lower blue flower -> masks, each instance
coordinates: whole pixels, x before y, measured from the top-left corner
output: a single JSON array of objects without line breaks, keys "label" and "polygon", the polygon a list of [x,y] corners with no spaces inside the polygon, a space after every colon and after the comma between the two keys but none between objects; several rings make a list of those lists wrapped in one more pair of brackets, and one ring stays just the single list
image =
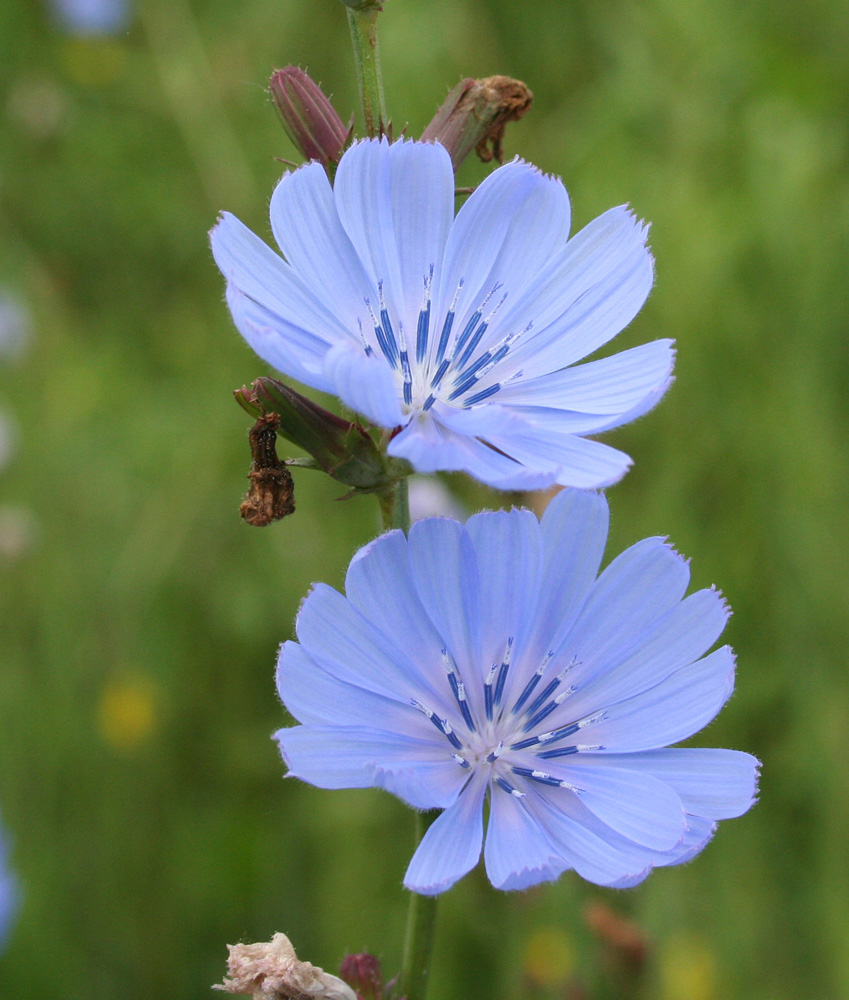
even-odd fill
[{"label": "lower blue flower", "polygon": [[[747,753],[720,749],[669,748],[705,727],[733,691],[734,657],[727,645],[705,656],[725,626],[729,611],[716,589],[701,590],[685,598],[689,565],[660,538],[649,538],[629,548],[598,575],[607,535],[608,507],[602,494],[564,490],[551,502],[541,522],[528,510],[477,513],[464,524],[435,517],[380,537],[357,553],[348,570],[345,596],[320,583],[309,593],[297,617],[297,641],[283,644],[276,675],[280,697],[300,725],[276,733],[290,775],[324,788],[383,787],[418,809],[444,809],[423,838],[406,873],[405,886],[422,894],[441,893],[474,867],[483,850],[488,877],[498,889],[523,889],[571,870],[596,884],[620,887],[638,884],[653,867],[680,864],[698,853],[714,834],[717,820],[742,815],[754,801],[758,761]],[[489,795],[489,819],[484,842],[484,802]]]},{"label": "lower blue flower", "polygon": [[18,897],[17,881],[7,867],[7,845],[1,829],[0,832],[0,953],[3,950],[17,909]]}]

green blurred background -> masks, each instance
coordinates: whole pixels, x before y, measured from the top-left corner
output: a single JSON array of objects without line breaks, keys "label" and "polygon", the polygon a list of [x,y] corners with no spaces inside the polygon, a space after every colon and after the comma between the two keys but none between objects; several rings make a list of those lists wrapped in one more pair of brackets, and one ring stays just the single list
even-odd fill
[{"label": "green blurred background", "polygon": [[[346,115],[357,103],[344,9],[337,0],[138,0],[129,29],[113,37],[78,38],[60,29],[43,0],[0,4],[0,288],[29,307],[33,334],[24,356],[0,365],[0,408],[17,422],[18,453],[0,473],[0,575],[3,652],[0,670],[0,804],[25,898],[0,968],[0,996],[43,1000],[203,998],[224,973],[225,942],[264,940],[283,929],[306,958],[333,970],[345,952],[371,948],[397,967],[405,899],[399,884],[411,850],[411,814],[381,792],[326,792],[286,782],[270,733],[286,720],[273,689],[273,659],[312,580],[340,585],[351,553],[376,532],[376,505],[368,498],[337,504],[338,487],[304,472],[297,480],[298,515],[265,530],[247,528],[236,514],[247,471],[246,419],[230,390],[268,371],[233,331],[205,235],[223,207],[267,235],[266,206],[283,157],[294,156],[264,89],[271,68],[293,62],[308,67]],[[655,1000],[782,1000],[849,996],[849,615],[849,465],[849,280],[849,8],[835,0],[573,0],[386,0],[381,43],[390,116],[416,136],[458,78],[503,73],[524,79],[537,95],[531,114],[508,130],[505,148],[566,179],[577,225],[626,200],[651,223],[658,283],[619,347],[670,335],[678,341],[677,382],[658,411],[606,439],[636,456],[635,469],[612,492],[612,553],[648,534],[667,534],[692,561],[695,585],[719,584],[736,612],[727,634],[739,653],[738,693],[698,743],[751,750],[765,761],[760,803],[747,817],[723,824],[713,844],[689,867],[661,870],[633,892],[603,891],[571,877],[522,895],[497,894],[476,871],[443,899],[433,972],[432,998],[575,998],[575,977],[589,984],[585,998],[626,997],[584,915],[597,900],[638,921],[653,945],[642,994]],[[470,509],[512,502],[457,478],[450,483]],[[460,183],[481,180],[487,167],[466,163]]]}]

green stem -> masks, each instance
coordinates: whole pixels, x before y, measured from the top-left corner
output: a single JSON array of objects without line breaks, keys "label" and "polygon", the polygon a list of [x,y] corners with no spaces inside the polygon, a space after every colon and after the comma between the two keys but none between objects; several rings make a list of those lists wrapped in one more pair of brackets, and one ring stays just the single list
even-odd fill
[{"label": "green stem", "polygon": [[[401,972],[393,995],[411,1000],[425,1000],[435,928],[437,896],[425,896],[411,892],[409,903]],[[435,812],[416,813],[416,844],[419,844],[427,829],[439,814]]]},{"label": "green stem", "polygon": [[377,19],[380,12],[380,7],[364,5],[361,9],[348,8],[347,13],[352,39],[358,84],[366,134],[370,137],[383,134],[385,124],[387,120],[381,72],[377,32]]},{"label": "green stem", "polygon": [[386,491],[377,494],[380,507],[382,531],[388,531],[400,528],[405,534],[409,533],[410,519],[408,481],[405,477],[394,481]]},{"label": "green stem", "polygon": [[[430,968],[430,960],[434,939],[437,897],[410,893],[401,970],[393,995],[411,1000],[424,1000]],[[383,530],[400,529],[409,534],[410,522],[408,478],[397,479],[386,492],[378,494]],[[428,828],[438,815],[436,811],[425,813],[415,812],[415,843],[419,844]]]}]

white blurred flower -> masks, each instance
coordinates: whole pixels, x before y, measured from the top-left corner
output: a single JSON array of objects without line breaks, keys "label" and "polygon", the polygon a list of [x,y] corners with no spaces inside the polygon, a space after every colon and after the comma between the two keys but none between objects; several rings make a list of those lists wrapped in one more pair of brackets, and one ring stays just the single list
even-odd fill
[{"label": "white blurred flower", "polygon": [[464,522],[468,516],[468,512],[440,479],[434,477],[412,476],[409,480],[409,500],[411,521],[415,522],[426,517],[435,516],[451,517]]}]

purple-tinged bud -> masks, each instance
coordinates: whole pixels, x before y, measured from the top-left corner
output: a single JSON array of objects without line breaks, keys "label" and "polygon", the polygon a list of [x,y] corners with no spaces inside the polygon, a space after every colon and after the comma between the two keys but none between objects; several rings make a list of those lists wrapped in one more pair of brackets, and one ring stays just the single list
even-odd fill
[{"label": "purple-tinged bud", "polygon": [[498,75],[476,80],[466,77],[449,94],[420,138],[424,141],[438,141],[449,151],[455,171],[473,148],[484,163],[494,159],[503,162],[502,144],[506,125],[523,117],[529,109],[534,95],[524,82],[505,76]]},{"label": "purple-tinged bud", "polygon": [[340,977],[356,990],[361,1000],[381,1000],[383,989],[383,979],[380,961],[377,957],[369,953],[347,954],[342,962],[340,969]]},{"label": "purple-tinged bud", "polygon": [[345,125],[327,97],[305,71],[294,65],[274,72],[270,79],[270,92],[280,114],[287,133],[294,144],[308,160],[317,160],[327,169],[331,163],[338,163],[349,136],[350,128]]}]

